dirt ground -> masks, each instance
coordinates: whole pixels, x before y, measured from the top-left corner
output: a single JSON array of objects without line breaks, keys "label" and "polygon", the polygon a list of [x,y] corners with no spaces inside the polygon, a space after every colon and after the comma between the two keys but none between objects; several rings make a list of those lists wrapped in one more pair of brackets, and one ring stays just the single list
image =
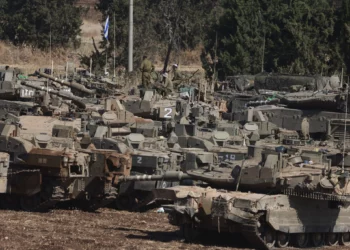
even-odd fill
[{"label": "dirt ground", "polygon": [[[234,244],[226,237],[218,235],[212,234],[210,239],[205,239],[199,244],[187,244],[182,240],[176,227],[169,225],[166,214],[159,214],[154,211],[143,213],[133,213],[118,211],[111,209],[101,209],[95,213],[89,213],[76,210],[56,210],[46,213],[33,213],[10,211],[0,211],[0,219],[1,223],[0,232],[0,249],[48,249],[52,250],[71,249],[161,249],[171,250],[178,249],[184,250],[189,249],[193,250],[202,249],[214,250],[233,249],[248,249],[241,246],[238,238]],[[347,249],[345,248],[336,247],[324,249]]]}]

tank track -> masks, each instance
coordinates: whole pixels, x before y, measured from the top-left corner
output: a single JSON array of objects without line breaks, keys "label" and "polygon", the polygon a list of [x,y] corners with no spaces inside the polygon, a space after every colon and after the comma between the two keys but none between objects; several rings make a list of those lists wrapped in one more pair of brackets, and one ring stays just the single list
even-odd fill
[{"label": "tank track", "polygon": [[[20,201],[18,209],[27,211],[36,212],[45,212],[52,208],[60,201],[64,194],[64,191],[59,187],[54,187],[53,190],[52,194],[48,197],[44,199],[42,199],[41,194],[40,192],[32,196],[33,197],[27,196],[22,196],[24,195],[19,196],[19,201]],[[12,171],[8,173],[7,172],[7,176],[11,176],[18,175],[24,173],[37,173],[41,171],[37,169],[30,170],[26,169],[22,169],[20,170]],[[27,199],[25,198],[36,200],[38,204],[33,204],[33,206],[26,207],[26,206],[21,205],[21,199]],[[10,196],[12,195],[10,194],[6,194]]]},{"label": "tank track", "polygon": [[256,249],[266,250],[270,250],[272,248],[268,246],[267,246],[265,242],[259,235],[259,233],[257,225],[247,224],[245,224],[241,226],[241,232],[243,236],[250,244],[252,246]]}]

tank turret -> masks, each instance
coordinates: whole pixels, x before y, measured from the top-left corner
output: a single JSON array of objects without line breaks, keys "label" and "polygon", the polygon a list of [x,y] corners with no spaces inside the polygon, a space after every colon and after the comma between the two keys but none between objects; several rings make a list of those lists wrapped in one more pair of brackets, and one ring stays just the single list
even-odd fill
[{"label": "tank turret", "polygon": [[67,86],[71,88],[75,89],[82,92],[86,94],[92,95],[95,94],[96,91],[91,89],[88,89],[83,85],[76,83],[72,82],[68,82],[64,80],[59,79],[50,75],[37,71],[35,73],[40,76],[51,80],[65,86]]},{"label": "tank turret", "polygon": [[[333,167],[321,157],[318,162],[306,161],[308,155],[301,152],[294,154],[286,154],[280,147],[273,150],[266,150],[258,161],[254,159],[246,160],[239,165],[231,164],[215,168],[208,168],[188,170],[185,174],[181,172],[154,176],[135,176],[127,180],[174,179],[181,180],[190,179],[203,181],[204,187],[191,187],[181,186],[165,189],[169,192],[162,191],[163,196],[167,195],[168,200],[172,198],[175,204],[166,206],[170,211],[169,222],[180,227],[186,240],[190,241],[199,233],[201,229],[228,232],[237,232],[242,234],[252,245],[256,249],[270,249],[276,246],[285,247],[293,242],[298,247],[304,247],[310,243],[314,246],[344,244],[349,244],[348,231],[350,220],[345,219],[350,213],[350,199],[348,187],[349,181],[349,170]],[[164,198],[158,192],[158,198]]]},{"label": "tank turret", "polygon": [[[58,91],[50,89],[47,93],[52,94],[64,98],[62,99],[70,100],[78,107],[81,109],[85,109],[86,108],[86,104],[83,102],[81,98],[73,95],[72,94],[65,91]],[[21,84],[37,90],[41,91],[45,94],[46,93],[46,89],[44,87],[40,87],[32,84],[28,82],[23,81]]]},{"label": "tank turret", "polygon": [[53,125],[52,136],[44,133],[32,135],[22,134],[19,124],[11,124],[1,123],[0,150],[0,169],[2,181],[0,187],[0,197],[2,201],[8,201],[3,204],[5,208],[11,204],[18,204],[19,208],[26,210],[39,210],[51,208],[54,204],[69,200],[75,203],[82,209],[94,210],[116,199],[117,190],[112,184],[120,176],[129,175],[131,170],[131,157],[127,154],[119,154],[111,150],[81,149],[74,145],[75,129],[71,126]]}]

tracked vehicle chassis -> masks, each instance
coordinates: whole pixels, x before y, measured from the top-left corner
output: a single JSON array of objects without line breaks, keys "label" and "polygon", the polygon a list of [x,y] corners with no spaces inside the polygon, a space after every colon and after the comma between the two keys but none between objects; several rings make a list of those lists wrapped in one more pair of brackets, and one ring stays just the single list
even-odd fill
[{"label": "tracked vehicle chassis", "polygon": [[179,226],[183,230],[183,235],[187,241],[191,241],[203,230],[209,230],[222,232],[239,233],[256,249],[271,249],[276,247],[281,248],[292,246],[300,248],[309,247],[319,247],[325,245],[333,246],[338,245],[350,245],[350,210],[349,203],[345,203],[337,201],[329,201],[312,199],[300,197],[292,197],[285,195],[268,195],[252,193],[230,192],[203,189],[199,191],[197,188],[196,193],[188,193],[187,198],[182,194],[179,200],[175,203],[174,208],[169,215],[169,220],[171,224]]}]

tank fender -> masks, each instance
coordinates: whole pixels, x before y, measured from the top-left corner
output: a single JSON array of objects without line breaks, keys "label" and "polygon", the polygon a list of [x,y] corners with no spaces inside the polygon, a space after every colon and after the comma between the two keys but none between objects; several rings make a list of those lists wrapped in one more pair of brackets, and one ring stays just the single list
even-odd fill
[{"label": "tank fender", "polygon": [[[288,233],[321,232],[349,232],[350,228],[350,210],[325,209],[322,211],[318,210],[312,210],[298,211],[294,209],[283,209],[277,210],[270,209],[266,211],[266,220],[271,227],[277,231]],[[323,215],[327,214],[327,216]]]}]

